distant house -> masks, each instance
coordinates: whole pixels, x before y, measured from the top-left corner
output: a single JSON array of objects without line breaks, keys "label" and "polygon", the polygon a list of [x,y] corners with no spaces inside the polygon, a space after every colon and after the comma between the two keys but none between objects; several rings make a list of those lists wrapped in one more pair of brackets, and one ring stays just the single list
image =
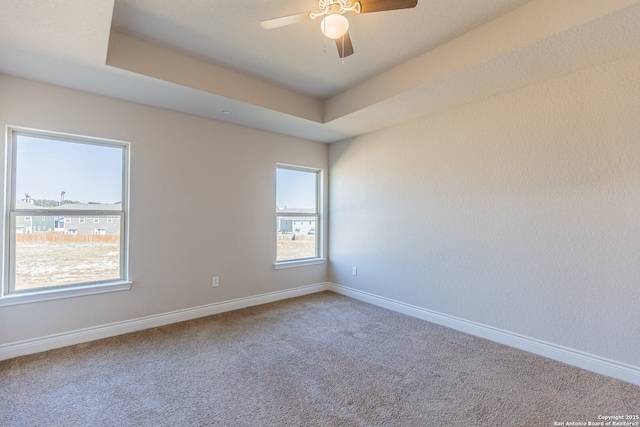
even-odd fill
[{"label": "distant house", "polygon": [[16,232],[19,234],[28,234],[34,232],[54,231],[55,226],[53,217],[47,216],[16,216]]},{"label": "distant house", "polygon": [[[16,232],[19,234],[29,234],[35,232],[54,231],[55,225],[54,217],[50,216],[16,216]],[[34,209],[33,201],[18,200],[15,205],[19,208],[30,209]]]},{"label": "distant house", "polygon": [[[120,204],[67,204],[55,207],[41,208],[50,212],[46,215],[30,216],[16,216],[16,232],[19,234],[27,234],[35,232],[60,232],[66,234],[72,234],[85,235],[89,234],[98,235],[116,235],[120,233],[120,216],[106,214],[109,210],[120,210]],[[78,216],[51,215],[51,211],[62,210],[66,209],[96,211],[106,211],[104,215],[94,215]],[[32,198],[30,201],[24,200],[16,201],[16,207],[24,209],[38,209],[34,206]]]},{"label": "distant house", "polygon": [[[311,235],[315,234],[316,228],[315,219],[308,217],[282,216],[278,216],[278,233],[283,234]],[[278,211],[278,213],[313,213],[314,209],[283,209]]]},{"label": "distant house", "polygon": [[[51,211],[68,209],[93,211],[89,215],[67,216],[56,217],[58,223],[55,230],[68,234],[72,234],[85,235],[89,234],[98,235],[116,235],[120,233],[120,216],[116,215],[109,215],[108,211],[120,210],[120,204],[74,204],[70,205],[62,205],[51,209]],[[96,211],[105,211],[105,215],[92,215]]]}]

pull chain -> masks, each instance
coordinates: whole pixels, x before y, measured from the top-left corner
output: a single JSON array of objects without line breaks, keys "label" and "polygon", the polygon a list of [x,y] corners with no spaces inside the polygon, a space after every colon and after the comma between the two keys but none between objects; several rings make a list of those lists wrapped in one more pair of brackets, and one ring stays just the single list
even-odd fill
[{"label": "pull chain", "polygon": [[322,20],[321,23],[322,27],[323,39],[323,53],[326,54],[326,38],[324,35],[326,27],[326,24],[324,20]]}]

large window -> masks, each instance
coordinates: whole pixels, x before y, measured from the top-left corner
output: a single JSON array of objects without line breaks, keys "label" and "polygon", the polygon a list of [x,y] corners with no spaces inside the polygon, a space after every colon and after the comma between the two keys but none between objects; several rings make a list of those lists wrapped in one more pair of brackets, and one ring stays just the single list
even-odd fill
[{"label": "large window", "polygon": [[40,300],[36,296],[76,295],[128,288],[127,261],[128,144],[123,142],[19,129],[9,129],[7,141],[8,165],[6,182],[7,208],[5,219],[5,252],[2,297],[6,300]]},{"label": "large window", "polygon": [[277,248],[276,267],[294,263],[298,265],[304,261],[321,260],[320,205],[321,170],[284,165],[278,165],[276,171],[276,206],[277,228]]}]

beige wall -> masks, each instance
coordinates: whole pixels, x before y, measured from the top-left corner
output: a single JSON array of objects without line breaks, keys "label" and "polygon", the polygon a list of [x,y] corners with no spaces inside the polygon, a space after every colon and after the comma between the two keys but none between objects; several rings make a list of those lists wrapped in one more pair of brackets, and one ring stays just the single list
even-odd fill
[{"label": "beige wall", "polygon": [[[0,126],[10,125],[122,140],[131,141],[130,274],[134,286],[128,291],[4,307],[0,308],[0,345],[80,329],[224,301],[326,282],[326,264],[275,271],[275,167],[278,162],[327,169],[328,145],[293,138],[34,82],[0,75]],[[220,276],[221,286],[215,289],[211,288],[211,277]]]},{"label": "beige wall", "polygon": [[[406,124],[330,145],[330,256],[329,281],[358,290],[631,365],[640,366],[638,346],[640,278],[640,56],[634,56],[423,118]],[[351,267],[358,266],[358,277],[351,276]]]},{"label": "beige wall", "polygon": [[[0,307],[0,345],[223,301],[326,282],[328,269],[322,265],[274,271],[274,169],[277,162],[330,169],[330,281],[369,293],[639,367],[637,336],[640,265],[640,142],[640,56],[634,56],[332,145],[326,145],[0,75],[0,124],[21,126],[131,141],[131,216],[130,275],[134,283],[131,291],[4,307]],[[210,285],[212,275],[220,275],[222,286],[213,290]],[[351,266],[358,266],[358,277],[351,276]]]}]

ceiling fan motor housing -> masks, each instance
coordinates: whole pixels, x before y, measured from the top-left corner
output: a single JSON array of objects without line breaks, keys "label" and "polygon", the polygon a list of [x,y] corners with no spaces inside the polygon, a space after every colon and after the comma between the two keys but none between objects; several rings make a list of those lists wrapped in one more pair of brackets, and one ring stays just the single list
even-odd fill
[{"label": "ceiling fan motor housing", "polygon": [[319,0],[319,7],[321,11],[327,10],[334,6],[336,6],[340,8],[340,10],[346,9],[350,8],[352,0]]},{"label": "ceiling fan motor housing", "polygon": [[343,14],[348,11],[351,11],[355,13],[360,13],[361,5],[359,1],[355,1],[352,6],[352,0],[319,0],[318,7],[319,5],[319,11],[314,11],[310,13],[310,17],[314,19],[320,16],[326,15],[337,14]]},{"label": "ceiling fan motor housing", "polygon": [[277,28],[305,21],[310,19],[314,20],[320,17],[324,17],[321,23],[321,30],[324,35],[335,40],[340,58],[352,55],[354,51],[349,32],[349,23],[344,14],[349,11],[357,14],[413,8],[417,5],[418,0],[318,0],[318,8],[320,9],[276,18],[260,22],[261,26],[266,29]]}]

